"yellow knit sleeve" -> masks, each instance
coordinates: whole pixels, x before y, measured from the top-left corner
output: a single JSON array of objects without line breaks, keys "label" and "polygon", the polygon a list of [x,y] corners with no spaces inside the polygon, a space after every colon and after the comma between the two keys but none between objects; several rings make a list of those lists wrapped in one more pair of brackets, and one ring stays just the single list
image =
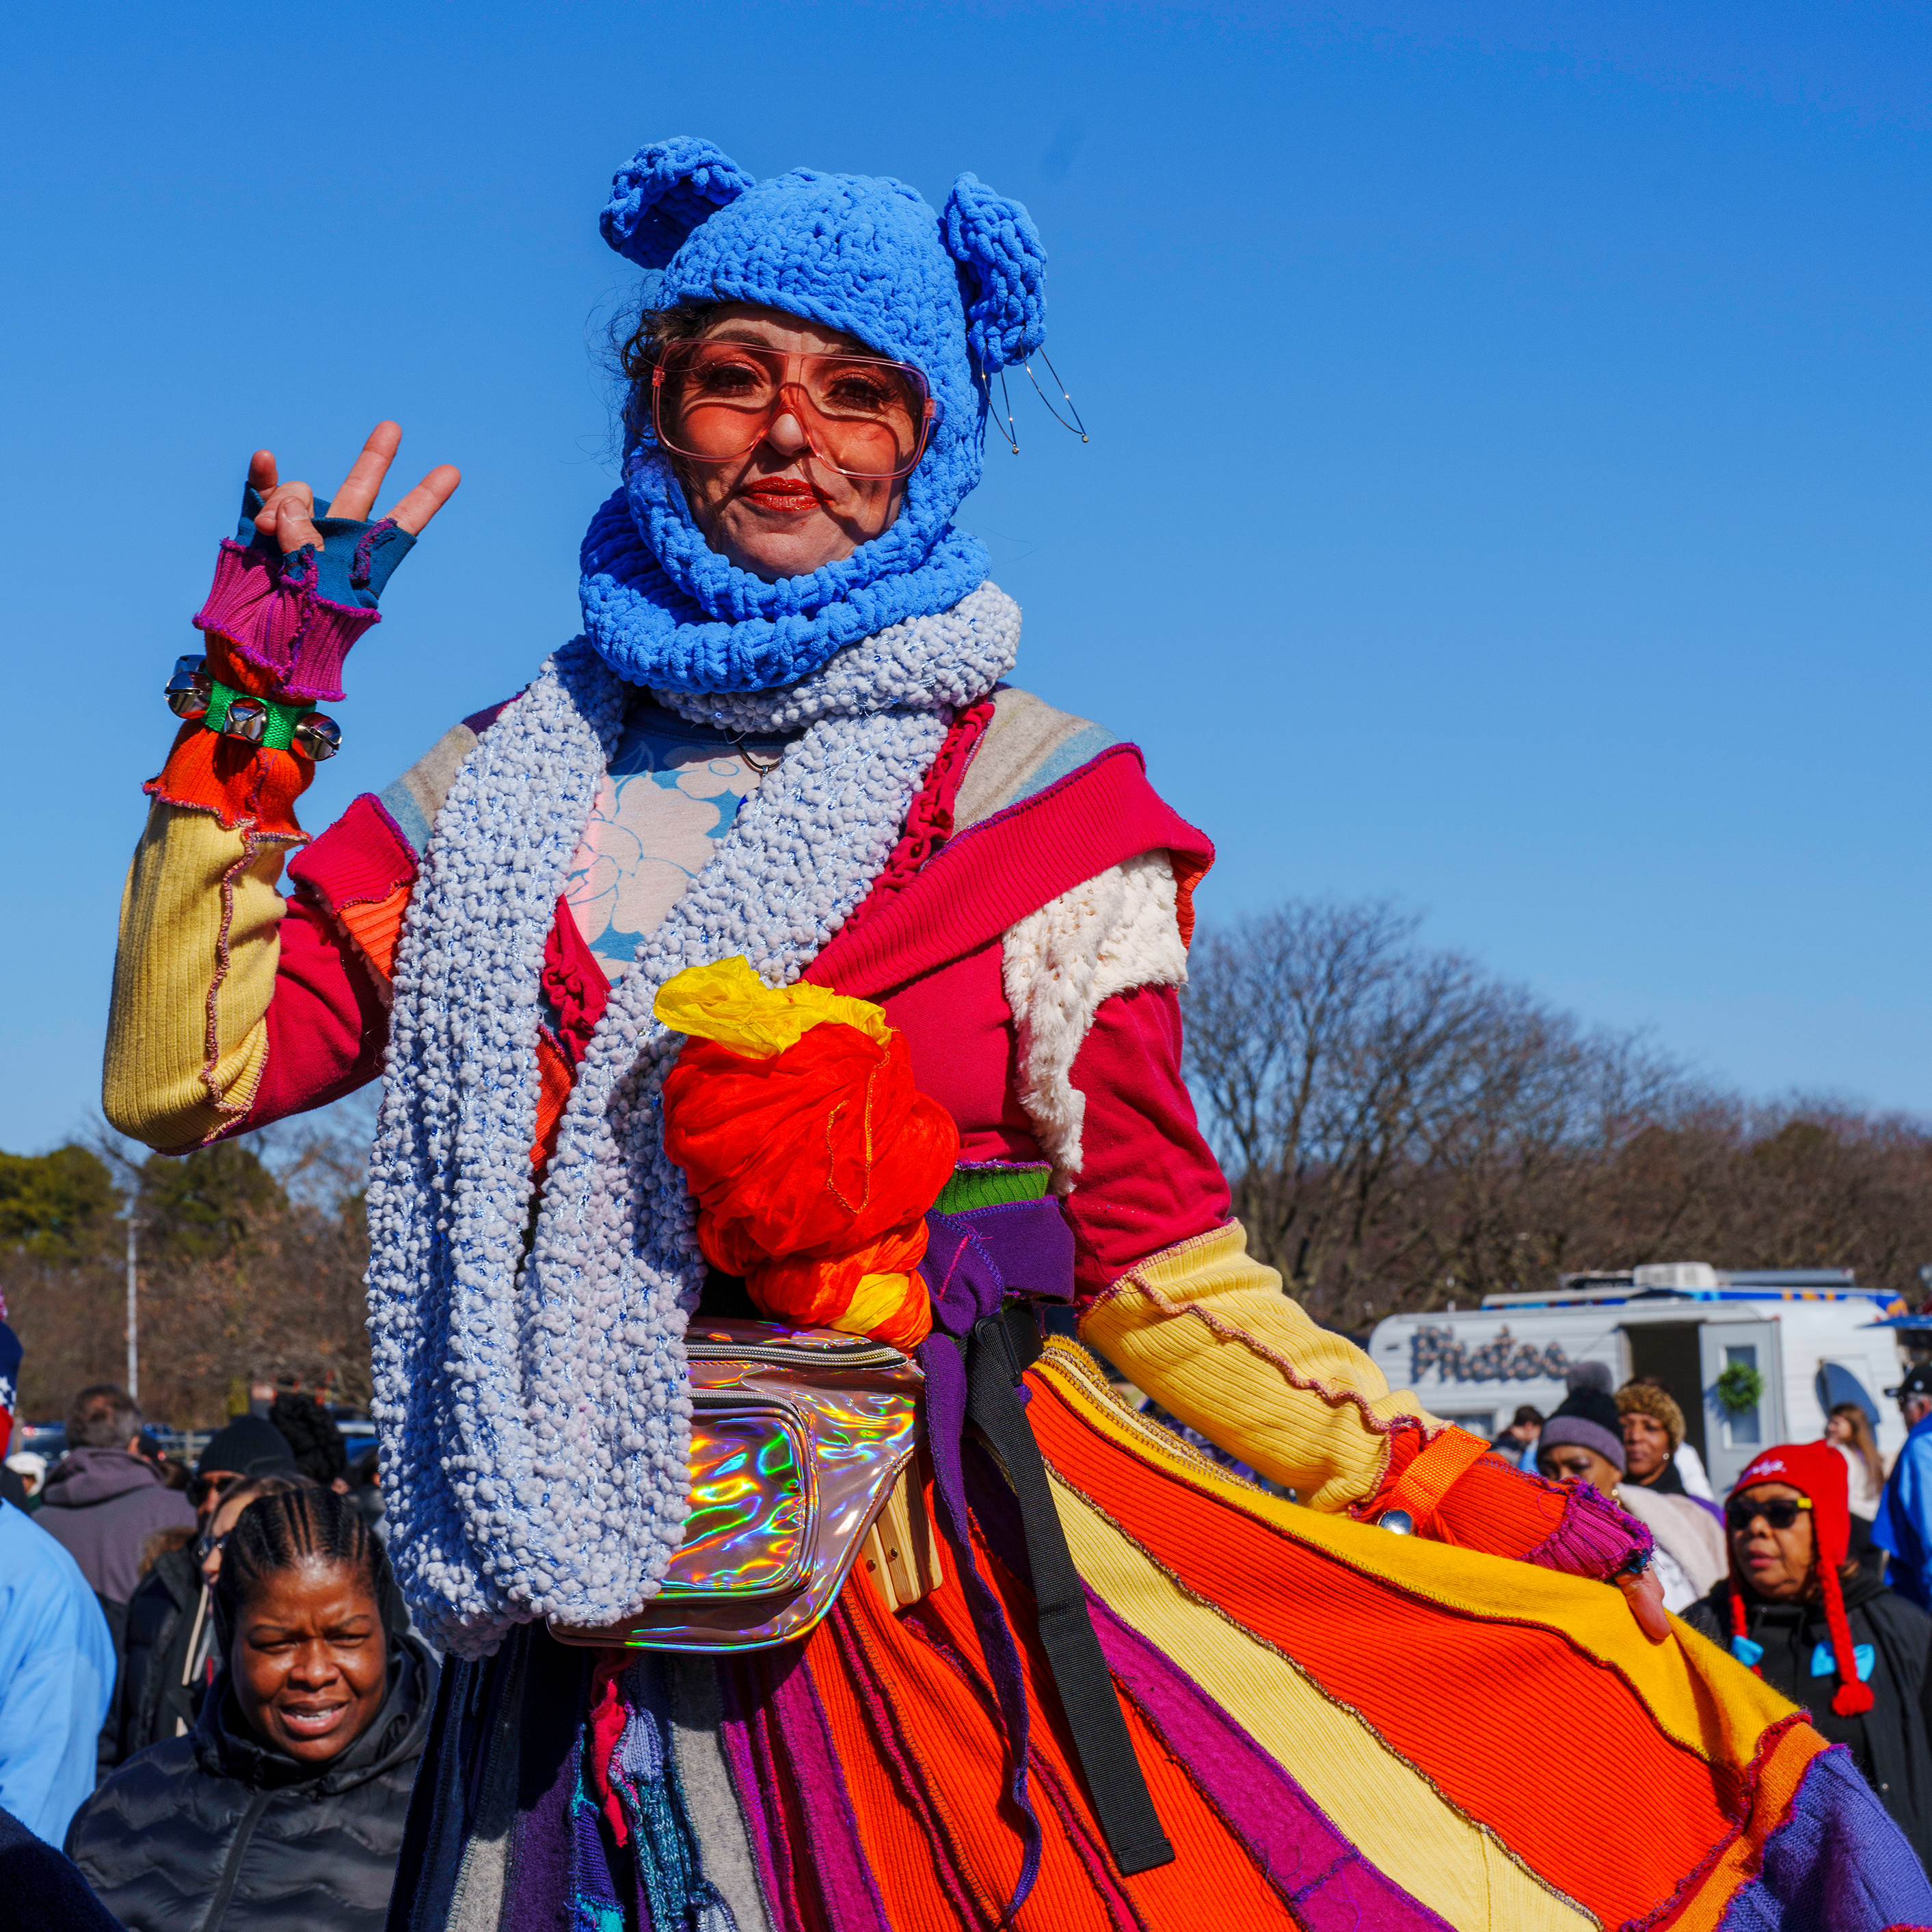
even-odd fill
[{"label": "yellow knit sleeve", "polygon": [[203,1144],[248,1110],[267,1059],[266,1011],[274,987],[284,903],[278,890],[285,842],[224,829],[213,814],[154,802],[124,889],[104,1075],[103,1108],[115,1127],[160,1151],[182,1154]]},{"label": "yellow knit sleeve", "polygon": [[1132,1383],[1172,1414],[1264,1475],[1294,1490],[1303,1504],[1337,1512],[1374,1494],[1388,1462],[1389,1423],[1408,1415],[1436,1426],[1408,1392],[1392,1393],[1370,1358],[1342,1336],[1322,1329],[1282,1290],[1280,1274],[1247,1256],[1244,1232],[1238,1221],[1157,1253],[1120,1277],[1083,1316],[1081,1338],[1103,1353]]}]

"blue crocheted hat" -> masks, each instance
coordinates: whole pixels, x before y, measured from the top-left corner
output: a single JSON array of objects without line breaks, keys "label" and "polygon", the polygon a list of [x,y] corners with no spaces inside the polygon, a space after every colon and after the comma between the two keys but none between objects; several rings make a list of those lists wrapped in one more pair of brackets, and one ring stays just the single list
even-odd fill
[{"label": "blue crocheted hat", "polygon": [[962,174],[940,213],[898,180],[800,170],[758,183],[707,142],[686,136],[644,147],[618,172],[601,224],[609,244],[644,268],[662,272],[655,302],[738,301],[761,304],[842,330],[926,374],[938,410],[932,436],[892,528],[848,557],[806,576],[766,585],[710,551],[692,521],[674,473],[646,436],[626,447],[625,502],[614,497],[592,524],[584,553],[585,619],[593,642],[622,676],[686,692],[752,690],[791,682],[820,668],[837,648],[889,623],[950,608],[986,577],[983,548],[951,528],[952,514],[980,477],[986,377],[1031,355],[1044,339],[1043,250],[1025,209]]}]

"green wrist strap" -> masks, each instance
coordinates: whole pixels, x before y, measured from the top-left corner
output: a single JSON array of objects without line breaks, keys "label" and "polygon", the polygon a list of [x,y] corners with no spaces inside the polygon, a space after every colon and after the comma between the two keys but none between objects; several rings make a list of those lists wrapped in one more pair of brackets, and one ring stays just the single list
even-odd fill
[{"label": "green wrist strap", "polygon": [[219,733],[227,731],[230,706],[239,699],[260,705],[267,716],[260,740],[249,740],[266,749],[290,749],[292,746],[296,724],[315,707],[309,703],[286,703],[238,692],[216,680],[212,681],[208,707],[202,721],[206,729]]}]

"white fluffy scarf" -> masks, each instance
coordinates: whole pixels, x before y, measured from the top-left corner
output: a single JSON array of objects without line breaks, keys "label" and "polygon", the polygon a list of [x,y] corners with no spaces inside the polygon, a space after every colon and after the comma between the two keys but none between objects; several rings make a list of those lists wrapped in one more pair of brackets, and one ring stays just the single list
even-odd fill
[{"label": "white fluffy scarf", "polygon": [[683,968],[742,952],[770,984],[793,982],[862,900],[889,854],[956,709],[976,700],[1012,666],[1018,635],[1018,607],[988,583],[938,616],[914,618],[846,648],[811,679],[772,694],[658,696],[686,716],[740,728],[806,728],[738,814],[712,860],[617,982],[584,1059],[531,1231],[540,965],[558,896],[622,724],[626,687],[582,641],[560,651],[483,736],[457,776],[439,814],[398,952],[386,1087],[368,1196],[376,1412],[399,1577],[417,1619],[459,1655],[488,1654],[514,1623],[544,1617],[595,1626],[633,1615],[658,1586],[687,1514],[688,1411],[682,1332],[704,1274],[683,1176],[664,1155],[658,1094],[681,1040],[651,1016],[658,988]]}]

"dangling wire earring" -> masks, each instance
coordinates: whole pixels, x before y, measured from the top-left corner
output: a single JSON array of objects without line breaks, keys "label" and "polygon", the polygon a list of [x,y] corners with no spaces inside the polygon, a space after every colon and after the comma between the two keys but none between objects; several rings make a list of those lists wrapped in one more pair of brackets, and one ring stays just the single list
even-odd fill
[{"label": "dangling wire earring", "polygon": [[1031,370],[1030,360],[1023,366],[1048,412],[1061,426],[1078,435],[1084,444],[1090,441],[1073,400],[1042,349],[1036,352],[1049,370],[1049,374],[1075,420],[1071,423],[1066,422],[1044,394]]},{"label": "dangling wire earring", "polygon": [[[992,399],[992,374],[988,373],[980,375],[986,410],[986,428],[998,428],[999,413]],[[1011,433],[1011,412],[1009,404],[1007,430],[1001,431],[1002,437],[1016,457],[1019,452],[1017,441]]]},{"label": "dangling wire earring", "polygon": [[[1043,349],[1034,352],[1045,364],[1073,420],[1070,422],[1061,415],[1041,387],[1028,360],[1023,364],[1025,372],[1049,415],[1063,428],[1078,436],[1084,445],[1091,442],[1076,405]],[[1014,456],[1020,453],[1006,373],[1004,368],[999,373],[1004,410],[992,402],[991,373],[980,375],[986,412],[986,426],[998,428]]]}]

